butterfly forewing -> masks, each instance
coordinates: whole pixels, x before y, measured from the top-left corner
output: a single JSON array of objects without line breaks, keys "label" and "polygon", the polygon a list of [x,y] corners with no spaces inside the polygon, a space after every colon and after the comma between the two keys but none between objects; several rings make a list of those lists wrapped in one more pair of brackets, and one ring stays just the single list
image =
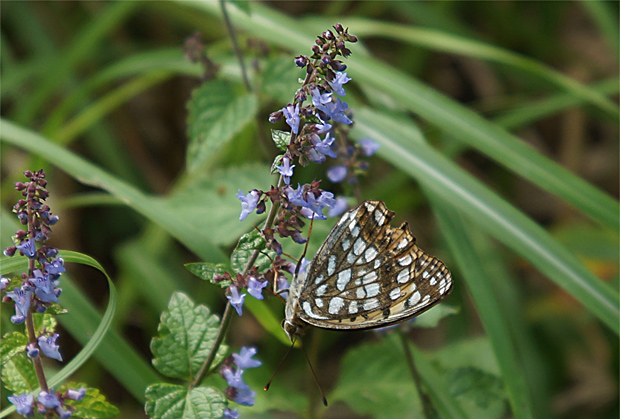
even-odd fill
[{"label": "butterfly forewing", "polygon": [[361,329],[385,326],[419,314],[437,303],[450,292],[452,284],[450,273],[441,261],[424,253],[415,243],[415,238],[404,223],[400,228],[392,228],[389,224],[395,214],[379,201],[366,201],[358,207],[344,214],[328,236],[315,256],[304,280],[295,284],[297,295],[295,303],[287,313],[315,326],[334,329]]}]

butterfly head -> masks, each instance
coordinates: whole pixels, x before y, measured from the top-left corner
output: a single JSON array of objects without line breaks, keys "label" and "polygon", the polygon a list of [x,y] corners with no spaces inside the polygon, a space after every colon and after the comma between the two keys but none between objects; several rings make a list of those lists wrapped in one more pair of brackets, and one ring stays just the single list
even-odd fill
[{"label": "butterfly head", "polygon": [[305,331],[305,324],[297,323],[293,321],[287,319],[283,319],[281,326],[291,341],[292,343],[298,338],[304,335]]}]

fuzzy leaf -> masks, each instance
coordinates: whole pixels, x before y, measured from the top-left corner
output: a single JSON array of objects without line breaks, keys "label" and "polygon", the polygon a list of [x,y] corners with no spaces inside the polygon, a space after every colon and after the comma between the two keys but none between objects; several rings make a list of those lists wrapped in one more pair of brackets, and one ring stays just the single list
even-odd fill
[{"label": "fuzzy leaf", "polygon": [[213,278],[216,273],[220,275],[225,272],[226,268],[224,264],[219,264],[202,262],[200,263],[188,263],[184,265],[188,271],[199,278],[210,282],[223,288],[228,288],[232,282],[227,280],[223,280],[219,282],[214,282]]},{"label": "fuzzy leaf", "polygon": [[56,330],[57,322],[54,316],[46,312],[41,314],[39,313],[33,313],[33,317],[36,335],[40,335],[43,331],[44,328],[48,332],[53,332]]},{"label": "fuzzy leaf", "polygon": [[[252,231],[243,235],[240,239],[236,247],[231,256],[231,264],[235,272],[242,274],[249,259],[253,251],[257,249],[265,251],[266,241],[257,230],[252,230]],[[254,266],[258,266],[259,272],[261,272],[271,266],[271,260],[261,252],[254,263]],[[272,258],[275,257],[275,253],[272,251],[266,251]]]},{"label": "fuzzy leaf", "polygon": [[274,159],[273,164],[272,162],[270,173],[273,174],[277,173],[278,171],[277,165],[278,166],[282,165],[281,164],[282,158],[283,160],[284,155],[277,155]]},{"label": "fuzzy leaf", "polygon": [[474,367],[468,367],[448,371],[446,380],[449,384],[450,393],[459,400],[465,409],[471,413],[471,417],[486,417],[495,418],[504,417],[506,413],[507,403],[507,399],[502,384],[501,380],[498,376],[490,374]]},{"label": "fuzzy leaf", "polygon": [[187,152],[187,164],[189,171],[195,170],[211,158],[214,153],[231,140],[249,123],[253,120],[258,108],[256,96],[245,94],[241,95],[228,83],[218,80],[204,83],[193,92],[192,97],[188,105],[188,132],[190,140]]},{"label": "fuzzy leaf", "polygon": [[105,396],[96,388],[89,388],[86,384],[73,382],[62,385],[61,391],[64,392],[68,389],[72,389],[76,390],[84,387],[86,390],[83,400],[77,401],[66,399],[66,403],[76,408],[75,412],[73,413],[72,417],[76,417],[90,419],[103,419],[115,417],[119,415],[119,409],[107,401]]},{"label": "fuzzy leaf", "polygon": [[152,419],[218,419],[222,417],[227,403],[223,395],[218,391],[210,387],[197,387],[188,392],[186,387],[179,385],[164,383],[158,383],[148,387],[146,391],[146,400],[145,409],[148,416]]},{"label": "fuzzy leaf", "polygon": [[23,333],[19,332],[12,332],[4,335],[0,343],[0,363],[4,364],[8,359],[16,354],[25,352],[26,345],[28,344],[28,339]]},{"label": "fuzzy leaf", "polygon": [[4,387],[16,394],[20,394],[32,391],[39,387],[34,368],[30,360],[24,352],[9,357],[3,363],[1,377]]},{"label": "fuzzy leaf", "polygon": [[[207,307],[202,305],[195,305],[189,297],[182,293],[176,292],[171,298],[167,310],[162,313],[158,330],[159,335],[151,341],[151,350],[154,356],[153,364],[158,371],[165,376],[184,379],[188,381],[192,380],[207,357],[216,337],[220,323],[219,318],[211,313]],[[225,345],[221,345],[214,362],[212,368],[218,365],[223,359],[229,348]]]},{"label": "fuzzy leaf", "polygon": [[272,139],[275,143],[276,147],[282,151],[286,151],[290,143],[291,137],[291,133],[286,131],[280,130],[275,130],[271,130]]}]

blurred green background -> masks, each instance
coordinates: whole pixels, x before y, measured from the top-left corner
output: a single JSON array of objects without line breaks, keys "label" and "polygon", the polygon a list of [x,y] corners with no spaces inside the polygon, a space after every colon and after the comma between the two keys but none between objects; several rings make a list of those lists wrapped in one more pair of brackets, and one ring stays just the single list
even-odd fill
[{"label": "blurred green background", "polygon": [[[275,180],[267,170],[277,152],[269,138],[268,115],[291,101],[301,73],[293,65],[293,56],[309,53],[315,36],[339,22],[360,39],[347,63],[350,82],[346,98],[356,121],[353,138],[370,136],[382,145],[361,185],[363,199],[382,199],[397,215],[395,224],[408,220],[422,248],[443,260],[453,273],[456,288],[445,304],[459,309],[434,328],[415,327],[407,333],[416,363],[441,417],[499,418],[504,417],[618,418],[618,2],[451,2],[367,1],[231,3],[227,6],[251,79],[252,93],[245,89],[218,2],[36,2],[1,2],[2,115],[1,144],[2,246],[8,246],[18,224],[9,212],[18,196],[12,185],[26,168],[47,170],[52,211],[60,217],[50,244],[94,256],[113,277],[119,296],[114,328],[75,378],[98,388],[129,418],[143,417],[144,388],[161,379],[150,365],[149,344],[171,294],[178,289],[220,314],[226,301],[220,289],[191,276],[182,265],[194,261],[224,262],[239,236],[261,220],[257,216],[240,223],[236,190],[267,189]],[[407,371],[398,336],[364,332],[340,333],[312,330],[304,341],[331,406],[323,408],[300,350],[292,353],[268,394],[260,391],[286,349],[279,323],[284,309],[278,300],[250,302],[243,317],[234,319],[227,341],[233,348],[255,344],[265,365],[245,377],[259,393],[256,406],[242,410],[244,417],[420,417],[421,406]],[[105,278],[89,268],[70,264],[63,294],[69,313],[61,319],[63,355],[69,360],[89,339],[108,300]],[[183,42],[197,31],[219,72],[205,96],[195,95],[189,107],[195,117],[188,128],[188,103],[201,81],[202,67],[184,58]],[[297,171],[293,182],[325,178],[325,166],[312,165]],[[314,225],[311,249],[315,250],[336,220]],[[3,305],[2,332],[10,330],[8,305]],[[212,108],[218,114],[202,124],[196,119]],[[322,187],[337,193],[342,190],[325,180]]]}]

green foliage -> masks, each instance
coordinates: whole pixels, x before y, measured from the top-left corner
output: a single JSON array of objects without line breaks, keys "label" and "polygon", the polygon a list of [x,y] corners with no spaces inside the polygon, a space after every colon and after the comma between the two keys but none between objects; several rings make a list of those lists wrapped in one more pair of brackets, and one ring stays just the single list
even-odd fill
[{"label": "green foliage", "polygon": [[190,390],[186,387],[178,385],[164,383],[160,383],[149,386],[146,393],[147,401],[145,407],[146,412],[149,417],[155,419],[214,419],[222,417],[226,403],[224,396],[215,389],[208,387],[197,387]]},{"label": "green foliage", "polygon": [[[53,332],[56,330],[57,324],[56,318],[46,311],[46,313],[33,313],[33,318],[34,322],[35,332],[39,336],[44,330],[48,332]],[[63,314],[67,312],[67,310],[63,310]]]},{"label": "green foliage", "polygon": [[31,361],[26,355],[25,351],[22,351],[6,358],[2,364],[1,378],[4,386],[15,394],[20,394],[32,391],[39,387],[35,371]]},{"label": "green foliage", "polygon": [[232,282],[227,280],[223,280],[219,282],[215,282],[213,278],[214,274],[223,274],[226,270],[225,264],[201,263],[189,263],[184,265],[189,272],[202,279],[210,282],[223,288],[228,288]]},{"label": "green foliage", "polygon": [[28,338],[24,333],[18,332],[12,332],[4,335],[0,343],[0,363],[3,364],[8,361],[12,357],[19,353],[23,353],[26,346],[28,342]]},{"label": "green foliage", "polygon": [[[151,350],[154,356],[153,365],[160,373],[168,377],[183,379],[189,381],[193,379],[205,360],[214,342],[219,325],[219,318],[211,313],[206,306],[194,304],[189,297],[182,293],[178,292],[172,296],[167,310],[162,313],[158,329],[158,336],[151,341]],[[224,358],[228,350],[227,345],[222,345],[219,349],[212,367],[216,367]]]},{"label": "green foliage", "polygon": [[291,133],[286,131],[278,130],[273,130],[272,128],[271,133],[272,139],[277,148],[282,151],[286,151],[290,142],[291,137]]},{"label": "green foliage", "polygon": [[240,239],[236,247],[231,256],[231,266],[236,273],[242,273],[244,270],[252,254],[256,250],[260,252],[254,264],[259,270],[259,272],[272,266],[270,257],[275,257],[275,252],[266,250],[266,244],[265,240],[257,230],[252,230],[252,231],[243,235]]},{"label": "green foliage", "polygon": [[460,310],[456,307],[445,304],[439,304],[432,309],[416,317],[414,321],[411,325],[414,327],[425,328],[434,328],[438,326],[441,320],[448,316],[457,314]]},{"label": "green foliage", "polygon": [[77,389],[84,388],[86,391],[83,400],[77,401],[67,399],[67,404],[76,407],[72,417],[75,417],[89,419],[104,419],[116,417],[120,414],[119,409],[111,404],[106,400],[105,396],[100,393],[98,389],[88,387],[85,383],[68,382],[58,389],[63,392],[67,389]]}]

